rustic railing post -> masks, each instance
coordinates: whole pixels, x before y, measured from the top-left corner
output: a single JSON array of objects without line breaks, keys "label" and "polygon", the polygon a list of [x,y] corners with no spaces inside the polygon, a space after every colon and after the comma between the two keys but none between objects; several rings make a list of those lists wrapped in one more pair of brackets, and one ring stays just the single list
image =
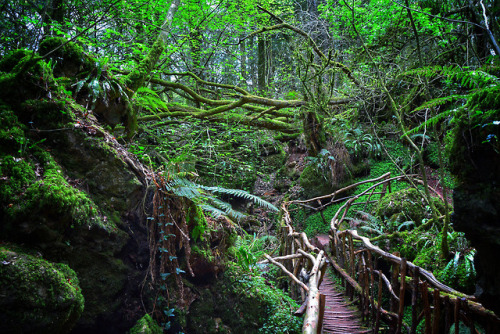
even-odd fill
[{"label": "rustic railing post", "polygon": [[441,304],[441,300],[440,293],[438,289],[434,289],[434,293],[433,297],[434,305],[433,320],[433,324],[432,333],[435,334],[439,334],[440,326],[440,322],[441,312],[440,308]]},{"label": "rustic railing post", "polygon": [[[392,268],[391,287],[392,285],[394,291],[396,292],[399,288],[398,276],[399,274],[399,265],[395,263],[392,264]],[[397,303],[398,301],[394,298],[390,297],[390,311],[394,313],[398,312],[397,311],[398,304]],[[397,256],[400,254],[396,252],[393,254]]]},{"label": "rustic railing post", "polygon": [[321,334],[322,332],[323,323],[325,310],[326,302],[326,296],[320,293],[320,300],[319,302],[320,308],[318,321],[317,334]]},{"label": "rustic railing post", "polygon": [[413,275],[414,275],[413,279],[412,296],[412,317],[411,330],[411,334],[415,334],[416,332],[417,327],[418,323],[418,313],[417,304],[419,285],[419,281],[420,269],[421,268],[417,267],[414,270]]},{"label": "rustic railing post", "polygon": [[451,305],[449,296],[445,295],[443,299],[443,311],[445,316],[444,327],[444,332],[449,333],[451,326],[452,322],[453,310],[450,306]]},{"label": "rustic railing post", "polygon": [[423,302],[425,321],[425,334],[431,334],[432,329],[431,316],[431,310],[429,302],[428,293],[428,286],[427,282],[424,281],[421,285],[422,300]]},{"label": "rustic railing post", "polygon": [[376,316],[375,324],[373,334],[378,334],[380,325],[380,320],[382,301],[382,287],[383,289],[382,280],[382,275],[383,274],[379,273],[378,292],[378,302]]},{"label": "rustic railing post", "polygon": [[374,299],[375,299],[374,292],[375,294],[374,283],[374,274],[375,266],[372,254],[370,250],[368,250],[367,253],[367,259],[370,271],[370,302],[371,318],[372,328],[373,326],[375,321],[376,313]]},{"label": "rustic railing post", "polygon": [[401,333],[402,324],[404,312],[404,296],[405,298],[406,277],[407,263],[405,258],[401,258],[400,279],[400,290],[399,299],[398,316],[398,320],[396,329],[396,333]]}]

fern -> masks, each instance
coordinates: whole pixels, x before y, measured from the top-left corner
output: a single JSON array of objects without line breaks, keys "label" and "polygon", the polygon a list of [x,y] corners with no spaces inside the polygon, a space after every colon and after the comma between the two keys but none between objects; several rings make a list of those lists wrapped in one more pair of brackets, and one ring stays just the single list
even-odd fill
[{"label": "fern", "polygon": [[[415,75],[434,76],[441,75],[449,80],[458,82],[461,87],[469,90],[467,94],[457,94],[436,98],[426,102],[413,110],[412,113],[427,109],[430,109],[450,103],[464,100],[463,105],[467,105],[478,96],[482,96],[481,94],[486,91],[491,89],[495,89],[500,86],[500,78],[487,72],[488,69],[481,69],[465,70],[457,66],[451,66],[445,67],[436,66],[432,67],[425,67],[405,72],[403,75]],[[452,118],[459,109],[454,108],[437,113],[416,127],[406,132],[405,135],[415,134],[427,127],[432,127],[447,118]]]},{"label": "fern", "polygon": [[160,109],[164,111],[168,109],[166,104],[154,90],[144,87],[140,87],[137,91],[132,101],[135,107],[139,108],[151,113],[155,114],[156,110]]},{"label": "fern", "polygon": [[467,95],[451,95],[447,96],[433,99],[424,103],[418,107],[413,110],[412,113],[414,113],[422,110],[427,109],[433,108],[447,103],[465,99],[469,96]]},{"label": "fern", "polygon": [[240,189],[228,189],[220,187],[214,187],[200,186],[204,189],[208,191],[214,192],[231,195],[237,197],[243,198],[251,201],[259,206],[275,211],[279,210],[272,204],[264,200],[259,197]]},{"label": "fern", "polygon": [[428,119],[427,120],[416,127],[408,131],[403,135],[400,137],[402,138],[406,135],[410,135],[415,134],[420,132],[427,127],[432,127],[437,124],[444,119],[450,117],[454,116],[456,109],[449,109],[451,110],[446,110]]},{"label": "fern", "polygon": [[459,66],[430,66],[410,70],[402,73],[400,76],[417,76],[434,77],[441,76],[447,78],[448,80],[455,81],[460,84],[463,88],[478,89],[489,87],[500,84],[499,78],[491,74],[480,68],[476,69],[463,68]]},{"label": "fern", "polygon": [[186,198],[198,205],[205,211],[211,214],[215,218],[222,216],[228,216],[238,220],[244,217],[244,214],[233,209],[230,204],[214,196],[213,193],[225,194],[249,200],[260,206],[275,211],[279,211],[276,207],[270,203],[258,197],[243,190],[235,189],[229,189],[213,186],[206,186],[198,184],[185,178],[176,176],[165,185],[166,190],[173,193],[177,196]]}]

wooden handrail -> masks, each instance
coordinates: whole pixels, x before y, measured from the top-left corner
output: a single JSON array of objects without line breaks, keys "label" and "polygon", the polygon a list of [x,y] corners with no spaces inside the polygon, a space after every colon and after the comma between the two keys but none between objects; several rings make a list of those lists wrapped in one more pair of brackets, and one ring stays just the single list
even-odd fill
[{"label": "wooden handrail", "polygon": [[[475,297],[464,294],[442,283],[430,272],[394,254],[387,252],[372,244],[369,238],[360,236],[356,230],[337,230],[349,209],[357,199],[371,191],[370,198],[375,194],[384,195],[391,182],[408,178],[408,176],[391,177],[389,172],[377,178],[360,182],[338,190],[334,193],[306,200],[285,202],[281,205],[282,225],[283,250],[278,257],[272,258],[266,254],[266,260],[259,263],[269,262],[280,267],[303,292],[305,309],[306,314],[303,327],[303,333],[319,333],[321,325],[322,313],[318,288],[320,284],[325,263],[329,263],[331,267],[343,280],[351,297],[358,295],[365,315],[371,314],[375,333],[381,329],[380,319],[396,331],[404,327],[411,333],[415,333],[418,323],[424,317],[426,333],[449,331],[450,321],[441,322],[440,318],[449,311],[456,315],[455,321],[462,321],[473,330],[475,321],[479,321],[487,328],[497,328],[500,324],[500,318],[475,301]],[[330,238],[333,254],[327,254],[311,243],[304,232],[295,232],[288,207],[293,204],[309,206],[308,203],[331,200],[320,208],[341,200],[335,196],[366,183],[375,183],[359,194],[343,198],[347,201],[336,213],[330,222]],[[377,260],[392,264],[393,270],[392,283],[376,266],[372,259],[375,255]],[[403,321],[405,306],[404,297],[407,291],[411,293],[412,317],[410,326]],[[393,304],[390,311],[383,309],[381,299],[383,295],[384,285]],[[296,277],[300,272],[309,269],[309,279],[306,284]],[[385,188],[380,192],[373,191],[382,184]],[[374,274],[380,278],[375,283]],[[417,308],[421,309],[421,313],[417,315]],[[358,241],[354,247],[353,239]]]}]

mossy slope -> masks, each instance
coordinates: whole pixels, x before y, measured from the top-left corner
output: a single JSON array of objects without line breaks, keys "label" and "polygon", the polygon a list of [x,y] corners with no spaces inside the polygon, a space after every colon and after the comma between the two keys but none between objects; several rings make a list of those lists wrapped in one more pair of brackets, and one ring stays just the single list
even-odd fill
[{"label": "mossy slope", "polygon": [[73,327],[84,309],[84,300],[77,276],[66,264],[49,262],[39,257],[27,254],[21,251],[2,246],[0,250],[0,303],[0,320],[3,333],[66,333]]}]

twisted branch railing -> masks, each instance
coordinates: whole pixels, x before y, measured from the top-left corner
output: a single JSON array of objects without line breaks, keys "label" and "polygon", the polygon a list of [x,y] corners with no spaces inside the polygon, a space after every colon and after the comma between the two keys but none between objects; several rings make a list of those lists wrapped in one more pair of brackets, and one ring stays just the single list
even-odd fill
[{"label": "twisted branch railing", "polygon": [[[391,189],[390,182],[409,178],[406,176],[392,177],[387,173],[375,179],[360,182],[339,190],[331,194],[303,201],[284,202],[281,207],[282,223],[281,237],[282,243],[279,257],[272,258],[268,256],[263,262],[270,262],[280,267],[292,280],[292,292],[299,290],[304,303],[295,315],[305,314],[303,329],[303,333],[321,333],[324,304],[324,298],[318,291],[328,262],[339,277],[346,289],[346,295],[352,300],[356,300],[365,321],[371,325],[374,333],[379,333],[383,328],[390,333],[400,333],[405,329],[406,333],[416,333],[418,325],[424,320],[424,330],[426,334],[449,333],[451,327],[454,323],[456,334],[462,321],[473,333],[479,333],[477,325],[481,325],[486,334],[496,333],[500,327],[500,318],[477,302],[474,297],[459,292],[438,281],[432,273],[394,254],[389,253],[372,244],[368,238],[358,235],[357,230],[338,230],[351,206],[372,203],[372,197],[378,195],[382,198]],[[342,200],[346,201],[336,213],[330,223],[329,247],[323,250],[309,240],[305,233],[295,232],[288,208],[292,203],[311,208],[317,203],[320,209]],[[358,195],[339,198],[340,195],[364,183],[374,183]],[[369,193],[367,202],[356,202],[360,197]],[[377,187],[382,187],[382,191],[376,191]]]}]

